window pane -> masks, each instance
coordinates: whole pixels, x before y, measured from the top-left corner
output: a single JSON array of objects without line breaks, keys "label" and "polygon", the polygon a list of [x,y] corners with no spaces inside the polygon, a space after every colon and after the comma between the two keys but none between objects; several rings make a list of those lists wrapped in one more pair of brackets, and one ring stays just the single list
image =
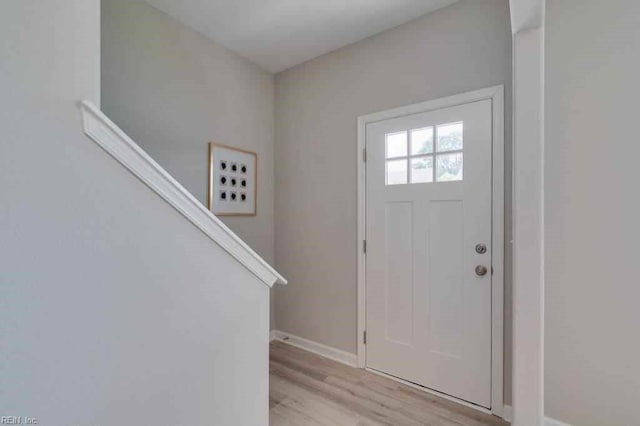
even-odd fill
[{"label": "window pane", "polygon": [[425,183],[433,181],[433,157],[429,156],[430,157],[414,158],[411,161],[411,183]]},{"label": "window pane", "polygon": [[390,158],[407,156],[407,131],[402,132],[389,134],[386,135],[386,158]]},{"label": "window pane", "polygon": [[433,152],[433,127],[426,128],[420,129],[415,129],[411,131],[411,155],[427,154]]},{"label": "window pane", "polygon": [[463,149],[463,122],[447,124],[437,127],[437,152],[456,150],[459,150]]},{"label": "window pane", "polygon": [[455,153],[451,154],[438,155],[437,158],[436,179],[438,182],[453,181],[459,181],[463,179],[463,153]]},{"label": "window pane", "polygon": [[407,162],[406,158],[401,160],[395,160],[387,161],[386,168],[386,185],[407,184]]}]

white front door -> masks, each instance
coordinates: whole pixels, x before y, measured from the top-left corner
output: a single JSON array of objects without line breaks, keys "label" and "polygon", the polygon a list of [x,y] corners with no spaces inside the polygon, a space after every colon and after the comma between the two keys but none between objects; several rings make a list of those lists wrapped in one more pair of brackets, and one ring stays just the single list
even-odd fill
[{"label": "white front door", "polygon": [[475,102],[366,124],[366,244],[366,363],[367,367],[488,408],[491,403],[491,362],[492,154],[492,100]]}]

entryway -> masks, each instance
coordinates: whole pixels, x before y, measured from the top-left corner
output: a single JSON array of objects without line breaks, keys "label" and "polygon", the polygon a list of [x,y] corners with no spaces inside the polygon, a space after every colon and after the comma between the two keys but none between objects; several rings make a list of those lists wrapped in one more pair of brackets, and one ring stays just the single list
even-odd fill
[{"label": "entryway", "polygon": [[502,405],[503,183],[502,87],[497,87],[366,116],[360,119],[360,142],[364,151],[360,180],[360,237],[363,245],[359,275],[360,323],[363,340],[358,350],[361,366],[489,410]]}]

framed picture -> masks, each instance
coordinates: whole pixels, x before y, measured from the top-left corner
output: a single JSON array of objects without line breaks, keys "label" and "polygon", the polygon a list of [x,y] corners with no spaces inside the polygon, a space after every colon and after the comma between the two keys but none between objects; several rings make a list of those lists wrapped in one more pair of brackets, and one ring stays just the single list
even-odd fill
[{"label": "framed picture", "polygon": [[211,212],[219,216],[255,216],[257,212],[257,153],[210,142],[209,147],[209,162],[208,207]]}]

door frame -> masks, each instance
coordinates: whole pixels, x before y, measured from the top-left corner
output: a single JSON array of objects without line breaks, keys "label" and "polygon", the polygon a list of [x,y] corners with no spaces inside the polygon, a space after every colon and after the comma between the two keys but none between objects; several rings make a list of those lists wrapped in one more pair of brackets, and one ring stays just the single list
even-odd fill
[{"label": "door frame", "polygon": [[366,233],[366,125],[374,122],[485,100],[492,101],[492,217],[492,245],[493,251],[492,264],[493,270],[491,304],[492,317],[491,368],[491,412],[502,418],[503,410],[503,367],[504,345],[504,86],[500,85],[487,88],[369,114],[357,118],[357,255],[357,359],[359,368],[366,368],[366,346],[364,341],[366,328],[366,257],[364,244]]}]

